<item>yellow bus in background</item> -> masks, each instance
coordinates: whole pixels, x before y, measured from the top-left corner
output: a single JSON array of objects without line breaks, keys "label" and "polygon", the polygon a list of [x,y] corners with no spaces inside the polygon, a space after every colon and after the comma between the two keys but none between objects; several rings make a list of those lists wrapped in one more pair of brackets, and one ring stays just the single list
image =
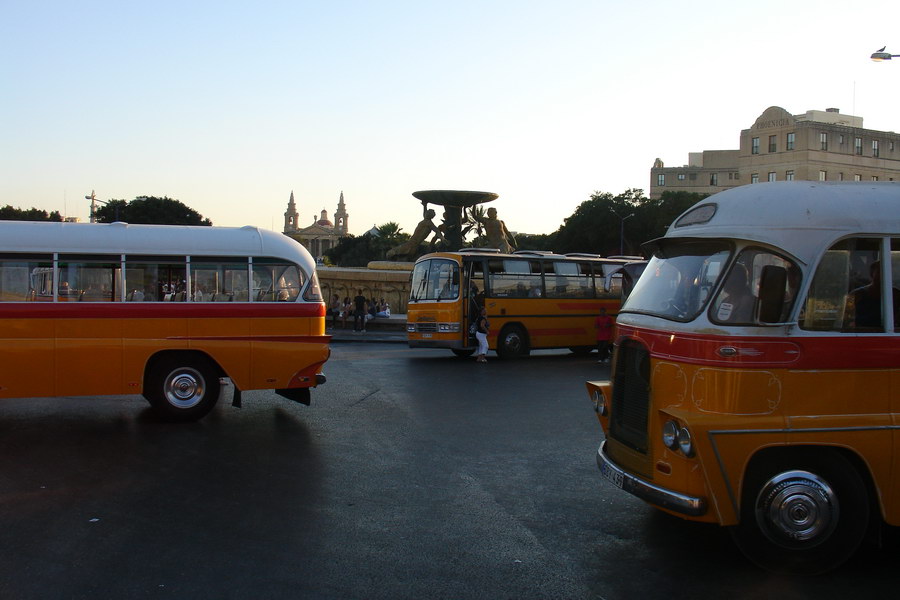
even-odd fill
[{"label": "yellow bus in background", "polygon": [[285,397],[309,405],[311,388],[326,381],[321,369],[328,358],[330,336],[325,335],[325,307],[321,297],[313,259],[301,245],[281,234],[252,227],[234,228],[150,225],[0,222],[0,398],[142,394],[165,419],[180,421],[200,419],[212,409],[219,397],[221,379],[228,378],[235,387],[234,403],[240,405],[242,390],[273,389]]},{"label": "yellow bus in background", "polygon": [[596,455],[601,474],[616,486],[682,518],[729,526],[737,544],[754,562],[773,570],[812,573],[833,569],[852,554],[875,525],[900,523],[900,183],[777,182],[741,186],[709,197],[679,216],[664,237],[649,243],[653,256],[618,316],[611,380],[586,383],[605,436]]},{"label": "yellow bus in background", "polygon": [[561,255],[545,252],[521,251],[505,255],[494,249],[468,249],[457,252],[444,252],[425,255],[416,262],[413,269],[407,311],[408,346],[420,348],[446,348],[461,356],[471,356],[477,345],[470,327],[478,313],[478,307],[486,307],[491,324],[489,347],[502,357],[526,356],[532,349],[568,348],[577,353],[587,353],[596,347],[595,318],[603,307],[611,317],[617,313],[621,302],[623,279],[631,276],[621,271],[626,264],[642,264],[640,257],[606,258],[588,254]]}]

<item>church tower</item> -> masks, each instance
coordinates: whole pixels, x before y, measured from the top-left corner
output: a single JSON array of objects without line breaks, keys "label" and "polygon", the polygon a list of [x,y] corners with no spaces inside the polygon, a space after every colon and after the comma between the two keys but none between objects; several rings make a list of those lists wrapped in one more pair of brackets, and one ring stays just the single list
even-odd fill
[{"label": "church tower", "polygon": [[348,216],[345,205],[343,192],[341,190],[338,207],[334,214],[335,220],[334,225],[336,233],[343,236],[348,234]]},{"label": "church tower", "polygon": [[299,216],[296,206],[293,192],[292,190],[290,197],[287,210],[284,214],[285,218],[284,227],[284,233],[290,233],[298,230],[299,226],[298,222]]}]

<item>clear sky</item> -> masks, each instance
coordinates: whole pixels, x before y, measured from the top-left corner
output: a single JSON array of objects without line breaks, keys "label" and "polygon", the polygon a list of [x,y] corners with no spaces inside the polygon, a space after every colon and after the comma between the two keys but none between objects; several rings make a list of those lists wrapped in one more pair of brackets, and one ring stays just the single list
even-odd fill
[{"label": "clear sky", "polygon": [[293,190],[304,227],[324,208],[332,215],[343,190],[352,234],[394,220],[410,233],[421,216],[421,205],[410,194],[423,188],[492,191],[501,197],[492,203],[512,231],[550,233],[596,190],[618,194],[631,187],[649,191],[649,170],[658,156],[670,167],[686,163],[689,151],[738,148],[739,134],[772,104],[796,114],[833,107],[864,118],[866,128],[900,131],[900,60],[874,64],[868,55],[883,46],[900,55],[900,2],[696,1],[426,1],[146,2],[5,0],[0,21],[0,204],[54,210],[87,220],[92,188],[101,200],[152,195],[175,197],[220,225],[254,225],[281,230],[288,197]]}]

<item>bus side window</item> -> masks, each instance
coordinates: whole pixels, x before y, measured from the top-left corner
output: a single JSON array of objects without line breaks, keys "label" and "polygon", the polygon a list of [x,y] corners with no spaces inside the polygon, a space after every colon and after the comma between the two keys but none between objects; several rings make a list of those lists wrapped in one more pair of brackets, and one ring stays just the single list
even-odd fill
[{"label": "bus side window", "polygon": [[880,276],[873,276],[874,271],[880,274],[880,252],[881,240],[873,238],[854,238],[840,241],[831,247],[823,256],[817,268],[806,299],[800,325],[803,329],[823,331],[876,332],[883,330],[880,284]]},{"label": "bus side window", "polygon": [[[121,291],[120,263],[104,262],[100,260],[80,259],[61,261],[59,265],[59,287],[61,298],[65,287],[68,287],[68,296],[72,299],[88,302],[117,302],[121,300]],[[69,284],[64,287],[63,282]]]},{"label": "bus side window", "polygon": [[31,301],[41,299],[52,300],[52,263],[42,263],[27,261],[11,260],[9,261],[0,261],[0,302],[12,302]]},{"label": "bus side window", "polygon": [[[793,307],[800,280],[798,268],[788,260],[765,249],[752,247],[743,250],[731,268],[711,308],[710,317],[713,322],[737,325],[748,325],[760,323],[775,323],[787,321]],[[694,287],[700,293],[690,301],[702,305],[711,288],[708,276],[702,278],[706,282]],[[717,274],[721,266],[709,264],[703,268]],[[765,299],[760,295],[765,290]]]},{"label": "bus side window", "polygon": [[516,259],[508,259],[504,260],[489,260],[490,280],[490,288],[491,296],[498,297],[525,297],[539,295],[541,286],[540,263],[536,261],[531,261]]},{"label": "bus side window", "polygon": [[555,261],[545,263],[545,285],[548,297],[562,297],[579,298],[592,297],[591,282],[591,273],[589,264],[585,263]]},{"label": "bus side window", "polygon": [[297,266],[273,261],[269,259],[259,259],[254,261],[253,270],[255,301],[264,302],[278,301],[283,302],[296,302],[301,287],[305,282]]}]

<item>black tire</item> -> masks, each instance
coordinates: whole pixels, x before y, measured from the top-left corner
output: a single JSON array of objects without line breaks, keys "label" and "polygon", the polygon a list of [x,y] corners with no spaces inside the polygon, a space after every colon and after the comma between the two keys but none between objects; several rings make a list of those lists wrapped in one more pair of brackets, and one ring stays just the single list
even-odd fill
[{"label": "black tire", "polygon": [[517,325],[507,325],[502,329],[498,338],[496,352],[502,358],[516,358],[526,356],[530,353],[529,341],[526,333],[524,329]]},{"label": "black tire", "polygon": [[464,358],[472,356],[476,349],[450,349],[457,357]]},{"label": "black tire", "polygon": [[740,524],[731,529],[732,536],[743,553],[759,566],[775,572],[811,575],[826,572],[840,565],[856,551],[865,536],[869,522],[870,506],[866,484],[852,463],[838,451],[830,449],[809,449],[799,453],[780,453],[752,465],[747,475],[741,502]]},{"label": "black tire", "polygon": [[220,387],[218,371],[208,358],[200,356],[167,356],[155,362],[147,372],[144,389],[144,395],[154,409],[165,421],[182,422],[199,420],[210,412],[217,402],[220,394]]},{"label": "black tire", "polygon": [[569,350],[573,353],[579,356],[589,355],[595,348],[594,346],[575,346],[573,347],[569,347]]}]

